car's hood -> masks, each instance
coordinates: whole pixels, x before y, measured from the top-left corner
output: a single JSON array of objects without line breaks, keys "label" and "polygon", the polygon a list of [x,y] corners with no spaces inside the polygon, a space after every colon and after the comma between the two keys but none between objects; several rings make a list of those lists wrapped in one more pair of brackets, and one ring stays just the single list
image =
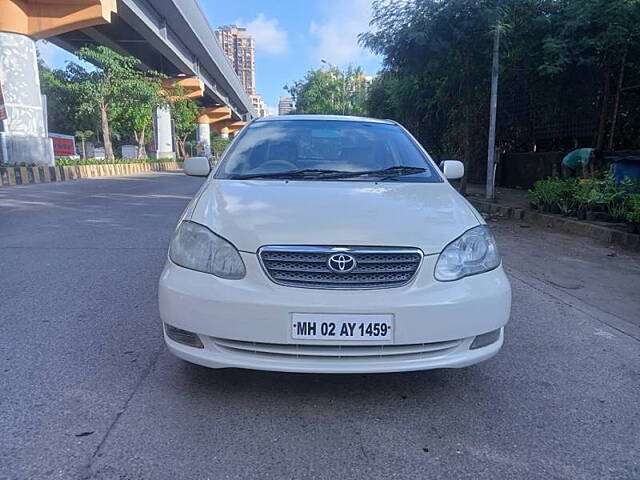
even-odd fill
[{"label": "car's hood", "polygon": [[386,183],[327,181],[274,181],[268,180],[244,181],[211,179],[199,197],[191,219],[207,226],[216,233],[230,241],[241,251],[255,252],[263,245],[304,245],[418,247],[426,254],[438,253],[451,241],[479,222],[468,203],[446,183]]}]

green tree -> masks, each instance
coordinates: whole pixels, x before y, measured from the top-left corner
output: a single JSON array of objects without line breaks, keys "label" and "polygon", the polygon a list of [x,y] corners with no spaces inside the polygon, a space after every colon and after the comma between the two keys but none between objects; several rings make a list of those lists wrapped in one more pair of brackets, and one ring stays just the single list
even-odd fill
[{"label": "green tree", "polygon": [[600,150],[605,146],[606,137],[609,137],[608,147],[613,148],[616,127],[625,75],[629,62],[634,60],[629,51],[637,53],[638,43],[638,25],[640,21],[640,2],[636,0],[589,0],[573,1],[565,0],[561,2],[563,8],[552,18],[553,32],[545,37],[543,47],[545,55],[544,63],[538,67],[542,73],[561,78],[567,71],[586,70],[593,72],[601,79],[598,95],[599,111],[595,145]]},{"label": "green tree", "polygon": [[93,131],[89,130],[84,130],[86,131],[76,131],[75,134],[76,138],[77,138],[81,141],[82,151],[82,158],[85,159],[87,158],[86,151],[86,141],[93,135]]},{"label": "green tree", "polygon": [[53,132],[73,135],[78,127],[95,129],[98,125],[98,116],[90,112],[82,112],[79,107],[79,104],[64,70],[56,69],[51,69],[41,61],[39,61],[39,71],[41,91],[47,97],[47,113],[49,130]]},{"label": "green tree", "polygon": [[639,44],[640,0],[409,0],[402,2],[375,0],[373,10],[372,31],[359,36],[361,43],[383,57],[383,69],[369,89],[367,108],[369,115],[395,119],[407,126],[418,139],[437,155],[463,155],[469,177],[479,181],[485,174],[491,69],[492,32],[497,24],[504,28],[501,46],[497,122],[497,144],[500,148],[520,151],[570,149],[580,146],[638,148],[640,141],[640,51]]},{"label": "green tree", "polygon": [[112,133],[110,122],[123,122],[140,142],[144,142],[144,133],[150,121],[152,108],[159,103],[157,95],[160,90],[160,77],[154,72],[144,72],[139,69],[140,61],[133,57],[123,56],[104,46],[81,47],[75,54],[81,59],[96,67],[91,69],[77,63],[70,63],[65,70],[65,78],[73,95],[77,102],[79,112],[86,114],[99,114],[106,159],[113,160]]},{"label": "green tree", "polygon": [[366,94],[368,84],[361,68],[349,66],[344,71],[332,65],[329,69],[320,69],[308,71],[303,79],[295,82],[290,86],[284,87],[291,94],[296,103],[296,113],[351,115],[361,115],[365,114]]},{"label": "green tree", "polygon": [[160,83],[158,79],[151,77],[146,77],[139,80],[133,81],[131,85],[124,89],[123,96],[124,101],[120,101],[112,105],[112,110],[111,115],[121,132],[132,136],[138,146],[136,158],[140,158],[145,151],[145,147],[148,140],[147,134],[152,128],[152,119],[154,109],[167,101],[160,94]]},{"label": "green tree", "polygon": [[178,99],[173,101],[170,105],[176,138],[176,143],[178,151],[178,156],[183,158],[187,157],[186,143],[189,136],[193,134],[197,126],[195,121],[200,108],[194,100],[187,98],[179,98],[178,92]]},{"label": "green tree", "polygon": [[[449,138],[440,138],[438,142],[447,144],[449,150],[461,151],[467,172],[475,152],[481,151],[474,140],[477,136],[475,132],[487,124],[482,117],[487,104],[489,79],[487,64],[491,43],[489,35],[495,12],[493,2],[477,0],[458,0],[446,2],[435,0],[416,0],[405,2],[398,2],[377,0],[374,4],[373,24],[377,30],[362,35],[360,39],[363,44],[377,53],[383,55],[385,71],[390,73],[397,92],[389,92],[395,104],[404,106],[400,111],[407,113],[413,129],[420,132],[424,124],[430,125],[435,118],[444,123],[444,133]],[[461,181],[461,191],[466,189],[467,174]],[[413,112],[407,112],[408,105],[412,105]]]},{"label": "green tree", "polygon": [[216,132],[212,132],[210,137],[211,147],[212,152],[215,158],[219,159],[222,154],[226,149],[230,143],[231,139],[222,137]]}]

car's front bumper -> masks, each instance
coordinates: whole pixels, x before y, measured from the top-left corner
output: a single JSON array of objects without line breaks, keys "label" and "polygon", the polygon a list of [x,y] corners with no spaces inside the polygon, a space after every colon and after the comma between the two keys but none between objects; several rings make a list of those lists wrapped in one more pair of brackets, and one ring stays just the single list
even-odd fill
[{"label": "car's front bumper", "polygon": [[[433,279],[433,269],[438,256],[426,256],[415,279],[408,286],[378,290],[324,290],[297,288],[277,285],[268,279],[254,254],[241,253],[248,274],[243,280],[227,280],[182,268],[168,261],[160,279],[159,296],[160,314],[164,323],[197,334],[205,348],[195,348],[178,343],[165,336],[166,343],[172,352],[185,360],[213,368],[232,367],[280,371],[330,373],[366,373],[464,367],[489,358],[498,352],[503,342],[503,327],[509,319],[511,303],[511,288],[502,267],[490,272],[453,282],[438,282]],[[291,336],[291,318],[293,313],[352,314],[394,314],[395,323],[394,341],[327,341],[293,340]],[[482,348],[469,349],[475,337],[499,329],[500,335],[496,341]]]}]

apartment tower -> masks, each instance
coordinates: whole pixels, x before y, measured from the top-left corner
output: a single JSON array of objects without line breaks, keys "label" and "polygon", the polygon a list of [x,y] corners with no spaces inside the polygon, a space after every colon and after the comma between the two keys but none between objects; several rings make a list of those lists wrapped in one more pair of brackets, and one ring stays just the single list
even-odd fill
[{"label": "apartment tower", "polygon": [[254,40],[252,36],[248,34],[245,28],[237,27],[236,25],[220,26],[216,31],[216,35],[219,43],[223,51],[228,58],[241,81],[248,95],[255,95],[255,75],[254,52]]},{"label": "apartment tower", "polygon": [[278,107],[278,111],[279,115],[285,115],[290,113],[294,108],[294,106],[292,98],[288,96],[281,96],[279,102]]}]

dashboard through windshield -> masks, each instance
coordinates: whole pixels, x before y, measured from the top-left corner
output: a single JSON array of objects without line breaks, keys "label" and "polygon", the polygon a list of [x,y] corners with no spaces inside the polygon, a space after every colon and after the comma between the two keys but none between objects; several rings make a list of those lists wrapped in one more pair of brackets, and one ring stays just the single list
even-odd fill
[{"label": "dashboard through windshield", "polygon": [[443,182],[432,165],[410,137],[398,125],[360,121],[318,120],[272,120],[253,123],[246,128],[224,157],[223,162],[214,177],[225,179],[276,179],[321,180],[392,181],[415,182]]}]

